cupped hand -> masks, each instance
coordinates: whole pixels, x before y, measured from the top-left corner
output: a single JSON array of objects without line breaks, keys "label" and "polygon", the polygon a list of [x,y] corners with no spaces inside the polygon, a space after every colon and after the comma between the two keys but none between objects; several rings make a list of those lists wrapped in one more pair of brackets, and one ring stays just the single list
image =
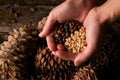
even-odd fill
[{"label": "cupped hand", "polygon": [[[45,25],[41,33],[40,32],[40,37],[46,37],[47,41],[48,47],[51,51],[56,51],[57,49],[57,44],[54,42],[53,35],[54,24],[57,22],[61,23],[66,21],[72,19],[78,20],[79,22],[83,22],[86,16],[89,11],[93,6],[93,2],[89,0],[76,0],[78,1],[74,0],[67,0],[60,5],[54,8],[50,13],[48,17]],[[39,28],[39,25],[38,26]]]},{"label": "cupped hand", "polygon": [[[52,52],[55,55],[61,58],[66,60],[70,60],[74,61],[74,63],[76,66],[79,65],[89,59],[89,58],[92,54],[96,46],[97,40],[95,39],[99,38],[96,36],[98,36],[100,32],[99,31],[100,25],[99,20],[97,23],[96,19],[99,17],[95,17],[93,13],[94,12],[89,10],[93,7],[93,4],[87,0],[78,0],[78,2],[73,0],[67,0],[60,5],[53,9],[50,13],[48,17],[45,25],[41,33],[40,32],[40,37],[46,37],[47,42],[48,46],[48,47]],[[70,20],[70,19],[74,19],[77,20],[82,23],[84,22],[84,26],[86,27],[87,33],[86,38],[87,36],[87,44],[88,44],[86,49],[82,52],[81,51],[78,55],[72,54],[74,53],[69,53],[65,51],[64,50],[64,46],[60,44],[56,44],[54,41],[53,35],[54,35],[53,31],[54,27],[54,24],[57,22],[61,23],[65,21]],[[88,13],[89,11],[89,15],[87,15]],[[94,36],[93,38],[90,36]],[[96,28],[97,25],[98,28]]]},{"label": "cupped hand", "polygon": [[[83,63],[89,59],[94,55],[95,55],[94,53],[101,45],[101,44],[104,40],[106,32],[107,29],[105,25],[106,21],[106,20],[103,19],[103,17],[100,12],[99,8],[95,8],[91,9],[85,19],[83,24],[86,29],[86,37],[87,47],[82,51],[84,52],[80,52],[76,55],[72,53],[69,53],[65,51],[63,50],[65,49],[61,50],[60,49],[55,52],[52,53],[57,54],[57,56],[61,58],[67,60],[71,60],[75,62],[73,63],[77,66],[78,66]],[[59,45],[56,47],[60,47]]]}]

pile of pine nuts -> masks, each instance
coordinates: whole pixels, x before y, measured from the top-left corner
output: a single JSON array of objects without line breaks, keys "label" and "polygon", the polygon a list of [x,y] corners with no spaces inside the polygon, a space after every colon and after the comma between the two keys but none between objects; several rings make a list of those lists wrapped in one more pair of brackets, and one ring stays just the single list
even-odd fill
[{"label": "pile of pine nuts", "polygon": [[86,39],[86,31],[85,27],[82,27],[78,30],[80,31],[76,31],[72,34],[71,35],[70,37],[66,38],[65,44],[64,44],[66,48],[67,48],[69,52],[76,53],[83,51],[86,47],[87,46]]}]

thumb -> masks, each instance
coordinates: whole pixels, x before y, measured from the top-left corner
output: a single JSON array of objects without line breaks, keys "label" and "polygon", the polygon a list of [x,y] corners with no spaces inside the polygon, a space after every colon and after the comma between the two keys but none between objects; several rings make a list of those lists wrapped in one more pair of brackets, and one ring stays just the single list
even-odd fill
[{"label": "thumb", "polygon": [[92,47],[88,47],[90,46],[86,47],[84,51],[79,53],[78,54],[75,59],[74,61],[74,65],[77,66],[78,66],[85,62],[89,59],[90,59],[93,54],[93,53],[95,50],[96,49],[91,46]]},{"label": "thumb", "polygon": [[47,37],[45,36],[49,35],[49,32],[50,34],[52,30],[56,21],[56,17],[52,14],[51,13],[48,17],[44,27],[42,31],[39,35],[41,37]]}]

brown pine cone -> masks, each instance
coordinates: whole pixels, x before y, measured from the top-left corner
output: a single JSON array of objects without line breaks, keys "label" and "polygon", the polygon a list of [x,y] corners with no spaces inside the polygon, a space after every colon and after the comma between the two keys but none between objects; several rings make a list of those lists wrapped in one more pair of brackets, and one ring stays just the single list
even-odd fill
[{"label": "brown pine cone", "polygon": [[[0,46],[0,79],[7,80],[32,80],[30,79],[39,80],[111,80],[116,79],[114,80],[119,80],[120,64],[120,49],[119,44],[120,46],[120,40],[117,35],[114,31],[113,29],[109,30],[107,34],[106,33],[106,38],[103,46],[97,51],[96,50],[95,56],[85,63],[78,67],[74,66],[73,62],[69,61],[63,60],[51,54],[51,52],[48,48],[45,39],[42,39],[38,37],[39,31],[38,33],[38,29],[32,26],[25,26],[18,29],[19,30],[14,30],[8,37],[8,41],[4,41]],[[56,24],[55,26],[57,26],[54,31],[55,31],[55,35],[54,36],[56,43],[60,43],[66,46],[68,46],[64,43],[66,42],[68,38],[74,37],[77,32],[75,32],[82,28],[82,26],[79,22],[72,20],[61,24],[57,23]],[[41,30],[44,26],[46,19],[45,19],[40,22],[41,26],[41,29],[40,27]],[[74,40],[73,38],[72,40],[67,42],[71,45],[72,45],[71,41]],[[80,39],[81,41],[81,38],[85,39],[85,37],[81,37]],[[87,44],[83,45],[87,47]],[[84,32],[85,28],[83,31]]]},{"label": "brown pine cone", "polygon": [[0,46],[0,79],[5,80],[30,80],[31,76],[35,73],[34,58],[35,55],[37,51],[42,40],[39,39],[38,34],[38,30],[34,27],[31,25],[26,25],[24,26],[22,28],[22,26],[18,29],[16,30],[15,28],[13,31],[8,37],[8,40],[3,42]]},{"label": "brown pine cone", "polygon": [[[101,76],[102,78],[104,77],[100,75],[104,73],[100,72],[103,70],[105,73],[105,71],[109,71],[112,69],[108,66],[110,65],[115,61],[114,57],[116,56],[116,55],[120,57],[120,55],[118,53],[119,51],[114,48],[112,49],[109,47],[113,46],[117,46],[115,45],[119,44],[119,40],[117,40],[118,38],[114,31],[111,28],[106,35],[106,40],[104,41],[104,45],[97,51],[95,53],[96,55],[87,62],[82,65],[78,67],[75,67],[71,61],[66,61],[59,58],[55,56],[53,56],[47,47],[48,46],[45,46],[39,50],[37,55],[36,56],[36,64],[37,74],[37,78],[43,80],[98,80],[99,77],[101,80]],[[56,43],[60,43],[66,46],[66,43],[64,42],[68,41],[66,39],[72,38],[71,35],[71,33],[74,38],[75,34],[74,36],[75,31],[80,31],[78,30],[82,28],[82,26],[79,22],[73,20],[63,23],[56,23],[54,33],[55,33],[54,35],[55,41]],[[42,26],[40,26],[40,31],[41,31],[45,24],[47,18],[43,18],[43,20],[38,23]],[[72,45],[74,39],[72,39],[67,42],[71,45]],[[115,52],[114,56],[111,56],[113,51]],[[86,44],[86,42],[84,46],[88,45]],[[69,48],[69,45],[68,47],[65,48]],[[120,48],[119,46],[116,47]],[[85,32],[85,31],[86,30],[82,31]],[[44,56],[44,57],[41,56],[45,55]],[[107,68],[107,70],[105,70],[106,68]],[[113,43],[115,44],[110,44]],[[110,58],[111,57],[112,57],[114,58]],[[109,70],[108,68],[107,67],[109,67]],[[81,45],[80,43],[79,45]],[[68,50],[69,52],[69,49]]]}]

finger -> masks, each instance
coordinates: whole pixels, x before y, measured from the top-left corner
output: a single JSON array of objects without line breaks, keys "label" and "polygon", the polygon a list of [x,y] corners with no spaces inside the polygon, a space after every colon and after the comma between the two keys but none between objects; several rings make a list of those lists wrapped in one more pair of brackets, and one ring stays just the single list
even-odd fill
[{"label": "finger", "polygon": [[83,16],[84,17],[81,16],[79,17],[74,18],[74,20],[79,21],[81,23],[83,23],[85,17]]},{"label": "finger", "polygon": [[57,56],[56,52],[58,51],[52,51],[52,54],[55,56]]},{"label": "finger", "polygon": [[65,50],[65,47],[61,44],[57,44],[57,49],[60,50]]},{"label": "finger", "polygon": [[54,33],[51,33],[50,35],[46,37],[48,48],[52,51],[56,51],[57,50],[57,46],[54,40],[54,36],[53,38]]},{"label": "finger", "polygon": [[61,58],[61,59],[74,61],[74,60],[76,56],[76,54],[71,53],[67,51],[60,50],[59,49],[56,53],[57,56]]},{"label": "finger", "polygon": [[51,12],[50,15],[49,15],[45,25],[42,31],[39,35],[41,37],[45,37],[51,32],[56,21],[56,18]]},{"label": "finger", "polygon": [[47,17],[43,17],[43,18],[40,22],[39,20],[38,26],[38,30],[42,30],[47,20]]},{"label": "finger", "polygon": [[75,66],[78,66],[85,62],[89,59],[90,59],[93,54],[94,50],[95,52],[94,48],[90,47],[86,47],[86,49],[82,52],[78,53],[78,54],[75,59],[74,62]]}]

